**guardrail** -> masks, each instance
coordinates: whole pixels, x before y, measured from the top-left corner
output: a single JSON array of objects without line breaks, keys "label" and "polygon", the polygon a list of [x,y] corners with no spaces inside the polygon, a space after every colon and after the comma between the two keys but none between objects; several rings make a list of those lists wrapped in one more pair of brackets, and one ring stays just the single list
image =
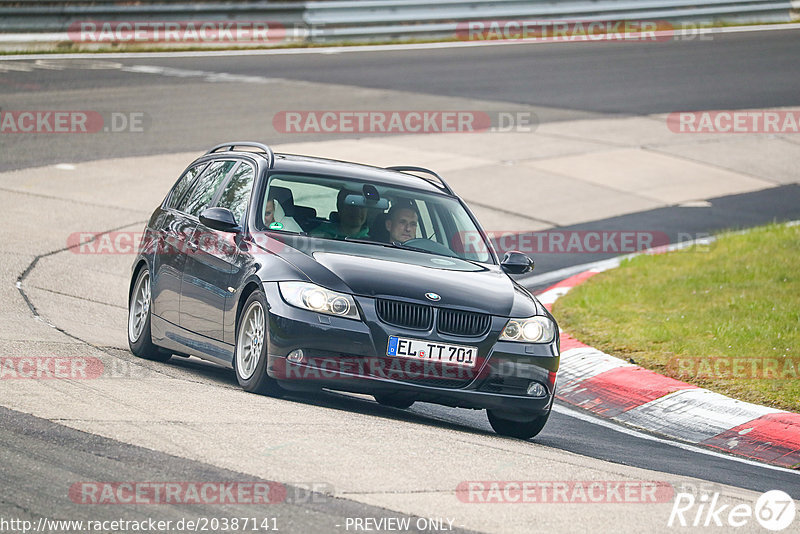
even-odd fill
[{"label": "guardrail", "polygon": [[42,0],[12,1],[0,0],[0,42],[50,41],[69,40],[66,33],[71,26],[82,21],[97,20],[122,22],[139,21],[269,21],[290,28],[286,40],[313,42],[380,41],[452,37],[465,21],[509,20],[657,21],[706,22],[787,22],[798,15],[798,0],[762,0],[740,1],[718,0],[517,0],[472,1],[446,0],[429,1],[411,0],[337,0],[294,2],[249,1],[226,3],[213,0],[202,0],[189,4],[182,0],[139,0],[133,5],[112,1],[64,0],[60,1]]},{"label": "guardrail", "polygon": [[306,9],[305,2],[241,2],[237,3],[203,2],[188,4],[183,1],[150,0],[131,5],[127,5],[109,1],[87,3],[74,0],[66,2],[62,0],[59,5],[43,6],[40,1],[30,5],[8,7],[0,5],[0,32],[65,32],[74,24],[88,20],[115,21],[119,22],[157,20],[162,21],[217,21],[221,20],[236,21],[268,20],[286,25],[305,25],[303,18]]},{"label": "guardrail", "polygon": [[737,1],[721,0],[568,0],[545,1],[511,0],[466,2],[455,0],[440,0],[434,3],[415,0],[374,0],[352,1],[316,1],[307,3],[304,19],[311,31],[312,41],[392,39],[453,36],[459,28],[459,22],[489,20],[575,20],[592,21],[615,20],[676,20],[701,23],[718,21],[733,22],[781,22],[791,20],[792,2],[788,0]]}]

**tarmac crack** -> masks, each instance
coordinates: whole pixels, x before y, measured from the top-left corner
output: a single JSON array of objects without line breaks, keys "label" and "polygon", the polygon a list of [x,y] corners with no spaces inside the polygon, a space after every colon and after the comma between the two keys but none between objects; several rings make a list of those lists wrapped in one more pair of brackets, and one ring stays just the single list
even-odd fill
[{"label": "tarmac crack", "polygon": [[122,207],[106,205],[83,201],[48,195],[26,191],[22,191],[4,187],[0,187],[0,191],[46,199],[60,201],[67,201],[72,204],[75,204],[100,208],[127,211],[133,213],[147,213],[146,211]]},{"label": "tarmac crack", "polygon": [[120,309],[127,309],[126,307],[121,305],[104,302],[86,297],[77,296],[47,288],[39,286],[34,286],[35,289],[50,293],[75,299],[86,302],[90,302],[96,304],[112,307]]},{"label": "tarmac crack", "polygon": [[31,510],[15,502],[8,501],[4,499],[0,499],[0,505],[9,505],[25,513],[35,517],[39,516]]},{"label": "tarmac crack", "polygon": [[[24,281],[33,271],[40,260],[47,257],[69,250],[94,241],[107,234],[137,224],[143,224],[147,221],[135,221],[96,234],[89,240],[45,253],[36,256],[22,273],[18,277],[15,285],[23,299],[28,306],[34,318],[43,322],[69,338],[83,344],[107,355],[110,357],[120,359],[120,358],[111,352],[108,348],[93,344],[67,331],[66,329],[55,324],[39,313],[34,303],[26,293],[24,287]],[[143,366],[149,370],[163,375],[169,378],[186,380],[184,377],[175,377],[151,367]],[[202,383],[199,381],[187,380],[191,382]],[[81,300],[92,301],[89,299],[83,299]],[[136,361],[137,365],[142,364]]]},{"label": "tarmac crack", "polygon": [[60,332],[71,338],[78,340],[97,349],[97,347],[75,336],[41,316],[33,302],[26,293],[23,286],[25,280],[35,268],[39,261],[44,258],[76,248],[82,245],[96,241],[102,236],[137,224],[143,224],[147,221],[135,221],[130,223],[123,225],[95,234],[91,239],[65,247],[35,256],[34,258],[24,271],[17,277],[16,283],[16,287],[31,311],[34,317],[40,319]]}]

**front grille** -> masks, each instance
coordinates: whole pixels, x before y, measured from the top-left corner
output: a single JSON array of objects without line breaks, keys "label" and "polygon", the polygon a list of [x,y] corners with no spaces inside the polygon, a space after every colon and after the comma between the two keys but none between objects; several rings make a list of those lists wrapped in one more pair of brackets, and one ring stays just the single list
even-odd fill
[{"label": "front grille", "polygon": [[445,309],[440,309],[438,320],[438,331],[442,333],[460,336],[478,337],[483,335],[488,331],[490,324],[490,316],[485,314]]},{"label": "front grille", "polygon": [[376,299],[376,309],[379,319],[388,324],[405,328],[420,330],[429,330],[432,322],[432,309],[428,306],[388,300],[380,299]]}]

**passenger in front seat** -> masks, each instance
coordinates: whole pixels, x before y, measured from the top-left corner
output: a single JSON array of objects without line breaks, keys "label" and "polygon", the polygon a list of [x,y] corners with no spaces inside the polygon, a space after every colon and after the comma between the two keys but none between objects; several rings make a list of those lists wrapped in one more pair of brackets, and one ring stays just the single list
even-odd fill
[{"label": "passenger in front seat", "polygon": [[362,238],[367,237],[368,229],[365,225],[367,216],[367,208],[363,207],[345,204],[345,199],[348,195],[353,194],[357,195],[359,193],[343,189],[337,194],[337,202],[338,222],[331,221],[323,223],[310,234],[313,236],[343,239],[347,237],[356,238]]}]

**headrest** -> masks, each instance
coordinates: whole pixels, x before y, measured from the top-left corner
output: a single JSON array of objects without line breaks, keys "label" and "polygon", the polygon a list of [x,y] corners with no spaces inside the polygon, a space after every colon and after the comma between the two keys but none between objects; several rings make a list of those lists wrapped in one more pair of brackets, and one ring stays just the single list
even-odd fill
[{"label": "headrest", "polygon": [[291,189],[283,187],[277,186],[270,186],[268,193],[268,200],[272,200],[277,199],[282,205],[286,209],[291,209],[294,204],[293,199],[293,195]]}]

